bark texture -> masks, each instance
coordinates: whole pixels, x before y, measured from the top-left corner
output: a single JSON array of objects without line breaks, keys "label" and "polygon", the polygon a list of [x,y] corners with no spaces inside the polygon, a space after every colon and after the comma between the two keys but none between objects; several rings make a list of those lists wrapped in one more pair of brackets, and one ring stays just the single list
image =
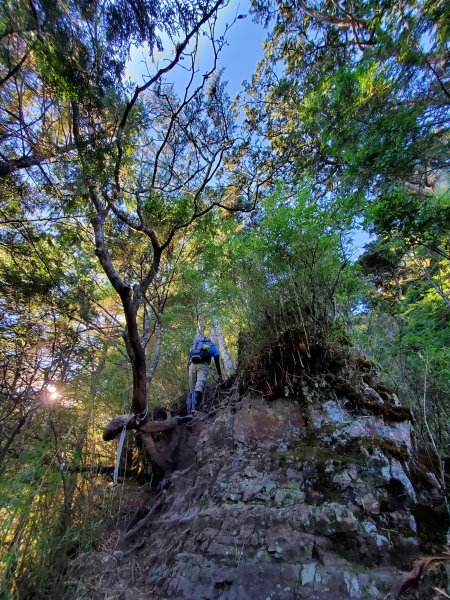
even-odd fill
[{"label": "bark texture", "polygon": [[229,375],[234,372],[235,366],[228,351],[224,336],[223,331],[221,324],[220,319],[216,317],[212,322],[212,335],[213,339],[217,344],[220,352],[221,358],[227,373]]}]

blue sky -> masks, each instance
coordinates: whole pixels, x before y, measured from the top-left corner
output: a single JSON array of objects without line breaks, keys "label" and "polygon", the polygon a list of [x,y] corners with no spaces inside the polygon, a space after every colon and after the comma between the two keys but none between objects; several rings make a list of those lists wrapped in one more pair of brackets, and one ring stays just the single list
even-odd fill
[{"label": "blue sky", "polygon": [[[224,68],[223,79],[228,82],[228,93],[232,99],[242,90],[242,82],[251,78],[256,68],[257,63],[263,58],[263,42],[269,33],[262,26],[254,23],[249,13],[249,0],[232,0],[226,8],[220,12],[217,33],[221,34],[225,28],[238,15],[245,15],[244,19],[237,20],[232,26],[227,35],[227,44],[223,49],[219,58],[219,69]],[[145,47],[133,49],[131,59],[126,73],[136,84],[143,84],[143,75],[146,71],[145,60],[148,54]],[[352,241],[351,245],[355,259],[363,252],[365,246],[371,239],[367,232],[358,228],[351,232]],[[187,73],[181,66],[174,69],[170,74],[167,80],[173,82],[176,90],[180,93],[184,90]],[[200,75],[210,67],[210,46],[201,40],[198,65]],[[163,39],[163,43],[167,49],[156,57],[161,63],[173,56],[173,43],[168,39]],[[149,64],[150,72],[154,73],[155,65]]]},{"label": "blue sky", "polygon": [[224,79],[229,82],[229,90],[230,96],[234,97],[241,89],[241,84],[244,79],[250,79],[255,70],[257,62],[263,58],[263,42],[267,35],[267,31],[260,25],[253,22],[249,12],[249,2],[246,0],[239,2],[232,2],[224,13],[223,19],[227,21],[231,21],[235,15],[244,14],[247,18],[238,20],[231,29],[228,37],[229,43],[228,47],[224,48],[221,60],[221,66],[225,67]]},{"label": "blue sky", "polygon": [[[237,20],[230,29],[227,36],[228,44],[223,49],[219,59],[219,68],[225,68],[224,80],[228,82],[228,91],[232,99],[241,89],[242,80],[250,79],[255,70],[257,63],[263,56],[263,49],[262,45],[267,33],[262,26],[253,22],[249,12],[249,0],[232,0],[228,6],[221,11],[218,24],[218,34],[222,33],[227,23],[231,23],[237,15],[246,15],[246,18]],[[146,68],[145,61],[148,56],[148,50],[144,47],[132,49],[130,61],[127,68],[127,76],[138,84],[142,84]],[[209,67],[210,63],[208,59],[210,54],[209,47],[202,41],[203,45],[200,49],[198,66],[201,72]],[[167,78],[182,90],[183,81],[186,77],[186,72],[178,66]],[[173,45],[168,39],[163,37],[163,44],[168,48],[165,52],[156,55],[161,64],[171,57]],[[149,64],[149,69],[153,66]]]}]

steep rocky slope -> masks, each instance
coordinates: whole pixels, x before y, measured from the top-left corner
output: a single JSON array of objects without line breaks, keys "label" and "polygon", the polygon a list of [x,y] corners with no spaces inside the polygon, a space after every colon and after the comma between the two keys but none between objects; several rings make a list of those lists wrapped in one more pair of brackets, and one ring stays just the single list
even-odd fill
[{"label": "steep rocky slope", "polygon": [[[287,599],[329,600],[395,598],[401,589],[402,597],[433,598],[432,586],[417,589],[415,578],[407,575],[415,559],[444,549],[448,521],[439,484],[431,469],[424,466],[416,456],[409,411],[399,405],[396,395],[382,387],[368,365],[336,366],[325,375],[302,362],[302,369],[268,360],[266,355],[251,376],[243,376],[213,412],[210,406],[191,423],[183,426],[174,458],[174,470],[161,481],[158,492],[151,492],[133,522],[126,524],[131,533],[112,537],[104,550],[79,559],[79,563],[90,563],[93,576],[84,571],[86,598],[158,598],[246,600]],[[256,383],[271,383],[271,394],[261,395]],[[435,573],[439,579],[444,568],[437,563]],[[291,376],[289,387],[282,381],[282,374]]]}]

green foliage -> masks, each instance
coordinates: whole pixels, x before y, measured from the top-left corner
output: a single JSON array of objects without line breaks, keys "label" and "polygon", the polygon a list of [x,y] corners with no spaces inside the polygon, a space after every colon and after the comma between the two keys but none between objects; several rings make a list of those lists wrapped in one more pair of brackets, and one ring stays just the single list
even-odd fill
[{"label": "green foliage", "polygon": [[169,195],[165,195],[151,189],[149,193],[142,203],[142,214],[148,224],[159,232],[162,237],[166,237],[173,227],[188,220],[192,213],[192,198],[188,195],[181,196]]},{"label": "green foliage", "polygon": [[104,359],[104,363],[102,367],[102,376],[97,383],[96,391],[98,404],[109,414],[120,413],[128,413],[130,406],[130,401],[129,392],[131,389],[131,369],[124,348],[119,349],[111,348]]},{"label": "green foliage", "polygon": [[[109,496],[101,470],[102,462],[112,462],[114,456],[102,444],[99,437],[102,416],[100,399],[96,396],[95,383],[98,373],[93,373],[92,378],[84,376],[71,385],[59,386],[59,399],[48,406],[41,400],[27,426],[21,447],[15,443],[14,452],[6,462],[0,480],[0,537],[2,541],[0,553],[1,572],[0,595],[4,599],[64,597],[64,573],[71,555],[89,546],[101,532],[109,519],[109,511],[114,509],[117,498]],[[90,407],[86,399],[90,394],[92,403]]]},{"label": "green foliage", "polygon": [[328,342],[341,328],[339,324],[357,297],[359,282],[356,268],[345,261],[343,242],[336,216],[320,208],[312,200],[307,190],[302,190],[293,198],[286,198],[281,187],[278,192],[270,197],[262,204],[260,216],[255,226],[237,234],[232,244],[231,257],[236,275],[236,291],[242,303],[246,335],[246,353],[248,361],[263,346],[278,338],[287,329],[296,325],[303,330],[306,338]]},{"label": "green foliage", "polygon": [[450,442],[447,425],[450,418],[450,344],[449,331],[450,319],[448,310],[436,299],[432,302],[423,299],[407,307],[406,311],[397,315],[391,315],[385,312],[377,311],[370,315],[355,316],[352,337],[358,348],[372,361],[377,365],[384,380],[397,389],[401,401],[410,406],[416,419],[416,433],[422,443],[426,446],[430,445],[429,432],[425,429],[424,418],[424,399],[427,418],[441,458],[449,454]]},{"label": "green foliage", "polygon": [[366,222],[380,238],[384,238],[393,236],[404,244],[404,246],[420,244],[424,246],[429,246],[436,250],[440,248],[444,253],[447,233],[450,229],[450,190],[444,188],[431,195],[424,197],[418,196],[402,188],[395,187],[385,193],[366,210]]},{"label": "green foliage", "polygon": [[[449,84],[446,51],[448,28],[443,22],[443,2],[407,3],[401,6],[358,1],[352,5],[352,15],[331,2],[320,2],[310,13],[301,6],[289,7],[277,0],[254,4],[254,12],[263,19],[276,9],[276,24],[266,44],[266,56],[259,66],[251,85],[247,85],[248,101],[247,123],[251,129],[267,137],[278,157],[277,163],[285,161],[287,179],[303,177],[306,171],[317,190],[339,200],[342,195],[352,196],[352,211],[360,211],[375,197],[393,188],[403,188],[413,182],[418,191],[425,191],[427,178],[434,179],[436,171],[443,173],[448,166],[449,122],[448,118]],[[341,22],[340,28],[334,26],[335,18]]]},{"label": "green foliage", "polygon": [[[50,597],[60,585],[68,557],[91,541],[105,520],[95,507],[108,508],[106,485],[98,473],[113,462],[114,449],[103,444],[98,434],[107,417],[129,411],[133,370],[119,334],[125,324],[115,295],[95,256],[90,219],[104,215],[105,252],[122,281],[138,299],[135,316],[147,359],[158,361],[149,394],[151,412],[174,404],[187,390],[187,352],[198,327],[210,334],[218,322],[231,357],[251,362],[260,349],[294,326],[305,333],[305,341],[339,345],[350,322],[354,341],[378,366],[419,416],[424,408],[443,455],[448,453],[450,306],[448,155],[449,134],[448,7],[438,0],[397,4],[371,1],[352,3],[352,15],[330,0],[314,3],[320,18],[296,4],[266,0],[253,4],[263,19],[276,11],[275,27],[266,45],[266,56],[247,91],[246,126],[257,138],[255,148],[246,139],[229,163],[235,187],[226,188],[223,172],[205,181],[231,142],[234,124],[224,83],[215,75],[186,102],[176,97],[172,84],[160,80],[134,103],[126,103],[135,90],[122,79],[130,46],[146,43],[151,53],[161,47],[158,30],[174,41],[213,6],[211,2],[162,3],[152,0],[106,3],[72,0],[67,3],[40,2],[36,17],[33,4],[4,2],[0,8],[1,105],[2,173],[15,172],[18,162],[33,156],[37,161],[27,174],[1,177],[0,292],[1,439],[0,444],[0,561],[4,570],[1,593],[7,598]],[[217,202],[242,206],[247,166],[253,167],[249,183],[268,181],[258,208],[244,217],[221,210],[206,212]],[[365,218],[365,227],[377,236],[356,266],[349,261],[347,233],[355,218]],[[59,392],[58,402],[50,405],[52,384]],[[159,357],[157,331],[163,331]]]},{"label": "green foliage", "polygon": [[[0,563],[1,567],[0,594],[2,598],[43,598],[55,595],[55,590],[63,587],[62,578],[70,555],[91,542],[101,529],[104,516],[98,516],[96,506],[109,507],[104,476],[100,475],[102,464],[113,462],[113,448],[104,448],[100,438],[101,427],[113,404],[124,402],[120,392],[129,385],[129,377],[116,378],[114,393],[107,394],[96,387],[104,360],[104,330],[109,344],[114,343],[116,333],[111,324],[113,306],[108,306],[110,297],[93,260],[81,251],[85,242],[82,228],[60,226],[60,214],[48,201],[46,219],[33,219],[40,200],[49,196],[33,193],[24,185],[16,187],[2,180],[6,202],[0,206],[0,213],[4,224],[0,236],[1,246],[0,289],[2,293],[0,333],[0,419],[2,430],[0,445]],[[107,387],[109,372],[105,369],[106,377],[100,381]],[[74,252],[74,240],[79,248]]]},{"label": "green foliage", "polygon": [[[400,196],[397,209],[394,213],[380,213],[378,223],[383,234],[361,259],[362,266],[372,285],[367,298],[367,312],[354,315],[353,338],[363,353],[378,365],[385,379],[398,389],[401,400],[411,406],[417,420],[417,431],[424,445],[432,445],[434,451],[438,451],[440,460],[449,453],[450,443],[447,424],[450,414],[450,268],[442,242],[445,229],[440,226],[441,220],[432,216],[440,206],[439,199],[431,199],[424,205],[424,201],[412,211],[405,210],[412,199]],[[434,227],[421,227],[421,223],[431,218]],[[397,219],[402,210],[406,211],[404,219]]]},{"label": "green foliage", "polygon": [[351,317],[353,336],[361,351],[377,362],[385,377],[400,389],[401,399],[413,407],[424,441],[443,456],[448,454],[449,375],[448,328],[450,304],[449,273],[449,110],[450,87],[448,46],[450,29],[445,15],[448,1],[392,3],[354,2],[350,13],[343,5],[327,0],[290,5],[277,0],[254,1],[252,9],[259,19],[276,22],[266,44],[266,54],[247,90],[247,126],[253,134],[264,136],[275,158],[260,144],[255,149],[269,174],[275,165],[290,187],[307,175],[318,202],[325,203],[348,227],[355,216],[375,236],[359,261],[368,285]]}]

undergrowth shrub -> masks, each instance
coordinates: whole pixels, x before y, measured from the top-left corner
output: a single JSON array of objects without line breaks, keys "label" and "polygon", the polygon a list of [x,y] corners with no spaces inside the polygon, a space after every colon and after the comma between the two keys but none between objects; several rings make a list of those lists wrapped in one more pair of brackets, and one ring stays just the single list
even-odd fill
[{"label": "undergrowth shrub", "polygon": [[[26,427],[9,447],[0,466],[0,598],[7,600],[25,600],[64,597],[66,587],[65,574],[72,557],[98,540],[114,514],[118,496],[110,491],[111,467],[114,463],[115,447],[105,445],[100,436],[105,417],[109,410],[108,403],[113,401],[112,395],[107,393],[108,367],[103,366],[101,385],[98,380],[100,373],[98,369],[90,375],[79,377],[58,386],[58,398],[48,404],[44,393],[36,399],[31,418]],[[10,421],[5,411],[2,421],[2,427],[13,428],[15,413],[11,412]],[[115,388],[118,379],[117,368],[113,365],[115,374],[110,383]]]},{"label": "undergrowth shrub", "polygon": [[427,305],[423,307],[427,317],[423,319],[423,314],[410,310],[401,315],[377,311],[354,316],[351,332],[351,339],[356,348],[368,358],[377,368],[383,380],[395,387],[401,402],[410,408],[414,419],[414,433],[417,444],[428,453],[430,463],[434,464],[441,481],[447,488],[447,496],[450,490],[450,465],[449,461],[450,447],[450,347],[448,319],[445,315],[446,309],[440,301],[440,307]]},{"label": "undergrowth shrub", "polygon": [[361,284],[358,274],[358,268],[347,261],[345,245],[336,216],[321,208],[310,198],[307,190],[300,192],[295,199],[286,199],[280,190],[263,204],[261,216],[256,227],[237,238],[234,249],[239,294],[247,325],[241,335],[239,360],[242,366],[251,361],[261,348],[279,338],[282,333],[292,328],[302,332],[305,344],[340,344],[345,337],[345,322],[348,311],[357,298],[357,292]]}]

